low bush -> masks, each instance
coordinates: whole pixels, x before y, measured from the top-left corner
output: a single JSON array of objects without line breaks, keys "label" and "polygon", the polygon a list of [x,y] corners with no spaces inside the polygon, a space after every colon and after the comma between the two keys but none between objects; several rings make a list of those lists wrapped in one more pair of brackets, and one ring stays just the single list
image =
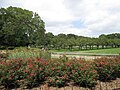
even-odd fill
[{"label": "low bush", "polygon": [[120,77],[120,58],[118,57],[114,57],[116,58],[100,58],[95,60],[94,64],[96,65],[96,69],[99,75],[99,80],[105,81],[108,80],[117,79],[115,78]]},{"label": "low bush", "polygon": [[24,59],[29,58],[41,58],[45,60],[47,60],[51,58],[51,54],[47,51],[43,50],[45,51],[39,49],[31,48],[18,48],[9,52],[10,53],[8,57],[8,59],[16,59],[20,58]]}]

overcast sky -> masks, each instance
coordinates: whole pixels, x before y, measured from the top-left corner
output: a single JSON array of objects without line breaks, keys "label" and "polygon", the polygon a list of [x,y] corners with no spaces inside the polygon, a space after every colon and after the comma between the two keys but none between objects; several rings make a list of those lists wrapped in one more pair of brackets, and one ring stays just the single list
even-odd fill
[{"label": "overcast sky", "polygon": [[39,14],[45,23],[46,28],[45,26],[47,32],[52,32],[53,34],[66,33],[64,34],[72,33],[78,35],[94,37],[99,36],[100,34],[119,33],[120,33],[120,0],[0,0],[0,7],[5,7],[14,6],[19,7],[30,10]]}]

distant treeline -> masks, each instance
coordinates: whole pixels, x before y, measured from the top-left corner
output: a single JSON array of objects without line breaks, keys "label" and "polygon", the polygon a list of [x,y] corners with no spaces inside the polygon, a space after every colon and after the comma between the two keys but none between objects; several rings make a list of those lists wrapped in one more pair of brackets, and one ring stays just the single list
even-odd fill
[{"label": "distant treeline", "polygon": [[77,47],[80,49],[78,50],[87,49],[92,49],[97,48],[95,49],[104,48],[111,48],[111,47],[113,48],[120,47],[120,33],[109,34],[107,35],[103,34],[98,37],[99,38],[95,38],[80,36],[72,34],[66,34],[68,35],[64,34],[59,34],[55,36],[51,33],[46,33],[46,39],[45,37],[46,41],[45,39],[46,43],[45,46],[50,48],[61,49],[73,49],[73,47]]},{"label": "distant treeline", "polygon": [[45,33],[45,24],[38,14],[28,10],[11,6],[7,8],[0,8],[0,47],[13,47],[26,46],[30,46],[43,48],[54,49],[71,49],[74,47],[78,47],[79,50],[84,49],[102,48],[113,47],[113,48],[120,47],[120,33],[117,33],[105,35],[103,34],[101,35],[97,38],[93,38],[81,36],[76,35],[72,34],[62,34],[54,35],[51,33]]}]

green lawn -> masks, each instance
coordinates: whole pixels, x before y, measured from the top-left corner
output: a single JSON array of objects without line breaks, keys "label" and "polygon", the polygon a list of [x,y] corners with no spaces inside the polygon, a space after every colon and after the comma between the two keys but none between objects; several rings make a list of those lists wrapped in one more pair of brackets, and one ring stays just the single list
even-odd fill
[{"label": "green lawn", "polygon": [[120,48],[111,48],[109,49],[103,49],[91,50],[77,51],[63,50],[49,50],[52,52],[74,52],[87,53],[91,53],[104,54],[120,54]]},{"label": "green lawn", "polygon": [[110,49],[103,49],[93,50],[81,51],[83,53],[95,53],[108,54],[120,54],[120,48],[112,48]]}]

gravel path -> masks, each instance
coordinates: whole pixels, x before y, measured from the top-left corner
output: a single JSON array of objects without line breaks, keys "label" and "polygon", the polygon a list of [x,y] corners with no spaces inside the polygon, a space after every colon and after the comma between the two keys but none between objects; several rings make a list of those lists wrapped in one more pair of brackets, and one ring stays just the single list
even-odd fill
[{"label": "gravel path", "polygon": [[106,56],[109,57],[119,56],[119,54],[98,54],[94,53],[96,54],[92,53],[87,53],[73,52],[52,52],[51,55],[52,58],[59,58],[61,56],[65,55],[70,58],[75,58],[73,57],[78,58],[82,58],[86,60],[92,60],[97,58],[106,57]]}]

